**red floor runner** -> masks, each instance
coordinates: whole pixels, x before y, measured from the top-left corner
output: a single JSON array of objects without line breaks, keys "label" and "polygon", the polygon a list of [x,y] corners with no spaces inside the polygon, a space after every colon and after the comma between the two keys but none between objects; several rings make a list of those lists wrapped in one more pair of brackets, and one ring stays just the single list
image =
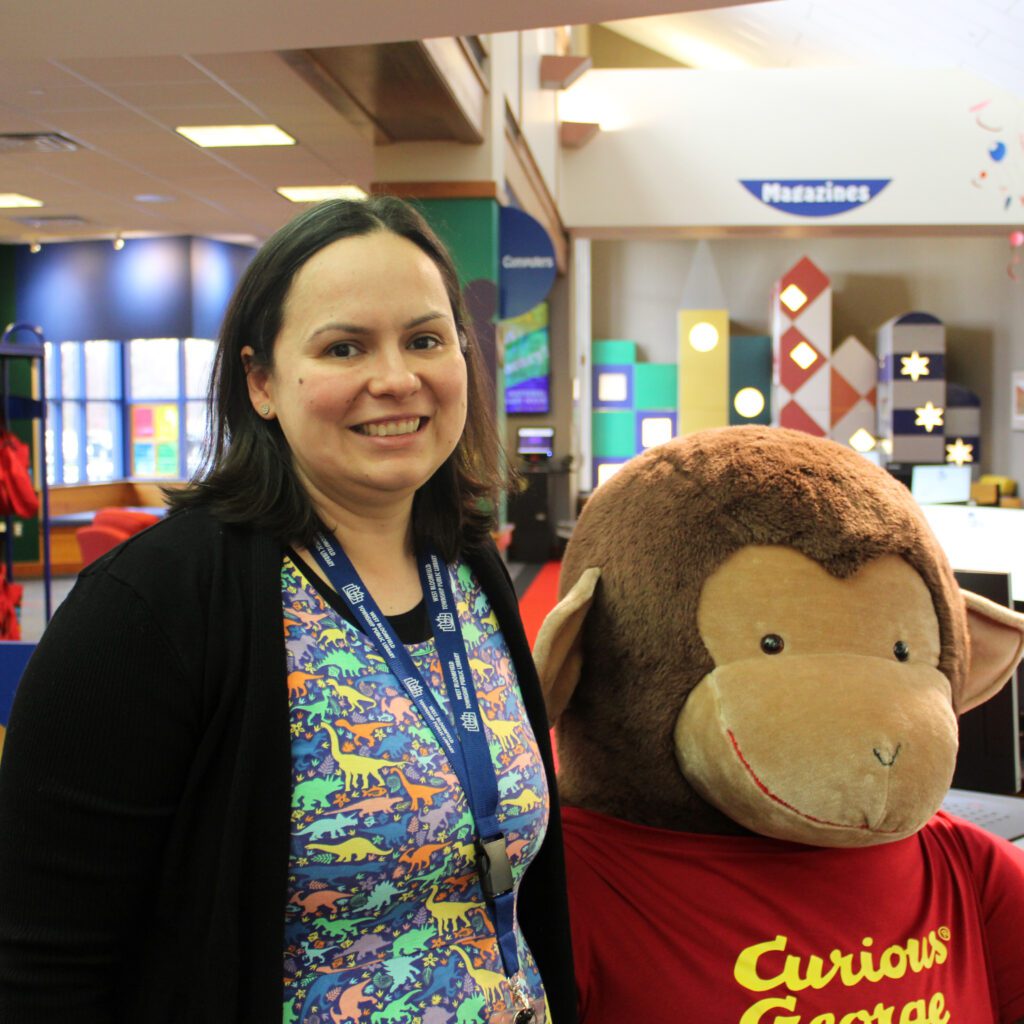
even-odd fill
[{"label": "red floor runner", "polygon": [[529,586],[519,602],[520,611],[526,635],[532,650],[538,632],[544,618],[557,602],[557,591],[561,564],[557,560],[545,564]]}]

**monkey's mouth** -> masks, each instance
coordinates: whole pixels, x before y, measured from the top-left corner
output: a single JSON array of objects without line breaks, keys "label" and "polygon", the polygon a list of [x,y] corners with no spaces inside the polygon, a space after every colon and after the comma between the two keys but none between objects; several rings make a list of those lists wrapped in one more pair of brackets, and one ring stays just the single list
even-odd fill
[{"label": "monkey's mouth", "polygon": [[899,829],[888,829],[874,828],[867,823],[855,824],[846,824],[832,821],[803,812],[776,794],[762,781],[744,755],[740,746],[733,732],[730,728],[727,732],[729,739],[738,758],[755,785],[771,800],[795,814],[815,824],[844,829],[856,829],[877,834],[901,834]]}]

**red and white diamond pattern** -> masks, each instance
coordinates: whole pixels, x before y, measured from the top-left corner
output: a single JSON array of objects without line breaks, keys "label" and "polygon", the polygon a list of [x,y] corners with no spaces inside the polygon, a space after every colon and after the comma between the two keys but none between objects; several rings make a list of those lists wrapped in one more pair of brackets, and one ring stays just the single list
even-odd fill
[{"label": "red and white diamond pattern", "polygon": [[[786,272],[773,287],[773,320],[772,324],[776,425],[797,429],[820,436],[830,436],[832,425],[831,378],[829,367],[832,350],[832,292],[829,278],[806,256]],[[808,300],[794,311],[792,297],[800,297],[792,285]]]},{"label": "red and white diamond pattern", "polygon": [[874,436],[876,428],[877,385],[876,380],[876,357],[859,339],[851,335],[838,345],[832,353],[831,364],[831,438],[843,444],[849,444],[851,439],[860,429]]}]

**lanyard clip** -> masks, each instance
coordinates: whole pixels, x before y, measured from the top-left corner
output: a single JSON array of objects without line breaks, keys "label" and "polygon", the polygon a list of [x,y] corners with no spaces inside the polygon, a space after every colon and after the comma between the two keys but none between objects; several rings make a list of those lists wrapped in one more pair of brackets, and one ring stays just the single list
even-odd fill
[{"label": "lanyard clip", "polygon": [[480,838],[476,839],[477,868],[485,896],[489,901],[513,891],[513,877],[504,835],[500,834],[488,840]]}]

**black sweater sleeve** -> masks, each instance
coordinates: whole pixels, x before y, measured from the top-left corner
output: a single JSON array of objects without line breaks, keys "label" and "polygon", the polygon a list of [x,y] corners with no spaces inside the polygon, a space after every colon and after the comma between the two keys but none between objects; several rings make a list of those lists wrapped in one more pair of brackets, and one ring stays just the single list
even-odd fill
[{"label": "black sweater sleeve", "polygon": [[187,689],[180,653],[173,649],[145,602],[127,584],[100,570],[81,578],[45,632],[17,690],[0,767],[0,1019],[6,1024],[44,1024],[74,1020],[78,1024],[104,1024],[122,1018],[120,992],[131,987],[148,928],[159,927],[153,900],[165,838],[195,747],[198,716]]}]

